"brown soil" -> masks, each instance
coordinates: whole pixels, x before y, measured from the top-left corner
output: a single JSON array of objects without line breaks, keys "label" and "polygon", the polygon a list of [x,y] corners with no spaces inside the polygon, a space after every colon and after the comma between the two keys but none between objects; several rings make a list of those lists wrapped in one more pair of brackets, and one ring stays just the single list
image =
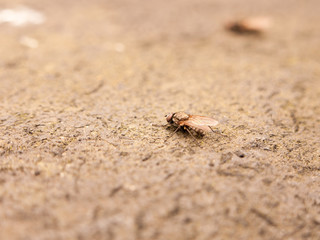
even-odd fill
[{"label": "brown soil", "polygon": [[[0,239],[149,239],[320,239],[320,40],[320,1],[278,0],[263,1],[209,0],[142,1],[134,0],[91,1],[61,0],[52,1],[30,0],[3,0],[0,4],[1,10],[22,4],[44,13],[47,19],[44,24],[16,27],[2,23],[0,29]],[[215,132],[199,138],[200,148],[188,134],[180,132],[165,142],[174,129],[165,125],[165,114],[181,110],[196,114],[214,117],[220,121]],[[246,36],[227,32],[224,27],[226,22],[243,17],[265,15],[273,19],[273,26],[263,34]],[[22,36],[38,40],[39,47],[30,48],[19,43]]]}]

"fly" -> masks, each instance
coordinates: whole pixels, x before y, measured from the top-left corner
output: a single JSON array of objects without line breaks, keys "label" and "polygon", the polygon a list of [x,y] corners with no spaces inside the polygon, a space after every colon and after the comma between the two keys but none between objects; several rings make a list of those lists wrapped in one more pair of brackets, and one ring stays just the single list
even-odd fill
[{"label": "fly", "polygon": [[200,145],[196,139],[193,135],[190,130],[192,130],[199,134],[203,135],[208,132],[213,131],[212,127],[216,126],[219,122],[216,120],[212,118],[203,116],[195,115],[190,115],[184,112],[174,112],[176,113],[172,113],[165,116],[168,123],[176,127],[177,127],[173,133],[166,141],[174,135],[181,128],[187,131],[193,138],[197,143],[199,145]]}]

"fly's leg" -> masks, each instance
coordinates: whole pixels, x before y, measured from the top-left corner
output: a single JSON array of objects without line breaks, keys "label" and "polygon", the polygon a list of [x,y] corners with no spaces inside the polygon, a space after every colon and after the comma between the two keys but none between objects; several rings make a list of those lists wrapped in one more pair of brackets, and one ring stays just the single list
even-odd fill
[{"label": "fly's leg", "polygon": [[212,126],[208,126],[211,130],[214,134],[215,133],[211,127]]},{"label": "fly's leg", "polygon": [[228,136],[221,133],[221,131],[216,131],[216,132],[210,127],[212,126],[208,126],[211,130],[213,133],[218,134],[225,137],[230,138]]},{"label": "fly's leg", "polygon": [[173,136],[181,127],[181,126],[177,127],[176,130],[172,133],[173,134],[169,136],[165,141],[165,142]]},{"label": "fly's leg", "polygon": [[201,146],[197,140],[193,135],[190,130],[186,127],[183,128],[188,131],[188,132],[192,137],[195,141],[200,148]]},{"label": "fly's leg", "polygon": [[168,124],[152,124],[152,126],[157,127],[167,127],[171,125],[167,123]]}]

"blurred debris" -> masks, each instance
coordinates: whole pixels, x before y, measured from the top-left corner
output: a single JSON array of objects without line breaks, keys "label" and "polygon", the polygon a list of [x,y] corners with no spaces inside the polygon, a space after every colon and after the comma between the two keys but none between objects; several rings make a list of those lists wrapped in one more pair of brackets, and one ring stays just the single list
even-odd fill
[{"label": "blurred debris", "polygon": [[260,34],[267,30],[271,25],[271,19],[268,17],[250,17],[239,20],[232,21],[226,24],[226,29],[240,34]]},{"label": "blurred debris", "polygon": [[255,208],[252,208],[251,211],[253,213],[257,216],[262,219],[269,225],[273,226],[277,226],[277,224],[273,221],[274,220],[270,217],[265,213],[264,213],[261,211]]},{"label": "blurred debris", "polygon": [[220,158],[221,165],[222,164],[228,162],[232,159],[232,155],[234,155],[230,152],[226,153],[223,153]]},{"label": "blurred debris", "polygon": [[244,158],[245,156],[245,155],[242,151],[238,150],[234,152],[234,154],[241,158]]},{"label": "blurred debris", "polygon": [[37,11],[27,7],[17,7],[19,8],[11,9],[6,9],[0,10],[0,23],[8,23],[14,26],[23,26],[29,24],[42,24],[45,20],[45,16],[41,13]]},{"label": "blurred debris", "polygon": [[152,157],[152,153],[147,153],[149,154],[146,154],[142,160],[142,161],[146,161],[150,159]]},{"label": "blurred debris", "polygon": [[101,81],[96,87],[85,93],[85,95],[89,95],[99,91],[104,85],[104,81]]},{"label": "blurred debris", "polygon": [[125,50],[125,45],[121,43],[116,43],[114,47],[114,50],[117,52],[124,52]]},{"label": "blurred debris", "polygon": [[20,40],[20,44],[24,46],[29,48],[33,48],[33,49],[38,47],[38,45],[39,45],[37,40],[33,38],[27,36],[23,36]]},{"label": "blurred debris", "polygon": [[122,53],[126,51],[126,45],[124,43],[120,42],[109,42],[105,43],[105,46],[106,50],[110,51],[119,52],[117,53]]}]

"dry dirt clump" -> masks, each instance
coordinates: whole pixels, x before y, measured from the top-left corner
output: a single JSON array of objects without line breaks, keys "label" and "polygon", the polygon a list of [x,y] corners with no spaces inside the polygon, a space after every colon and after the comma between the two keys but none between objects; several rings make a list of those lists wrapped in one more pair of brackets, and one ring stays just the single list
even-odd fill
[{"label": "dry dirt clump", "polygon": [[[11,9],[19,4],[34,10],[43,17],[43,23],[14,26],[7,21],[0,24],[0,239],[21,240],[44,239],[237,239],[320,239],[320,54],[319,50],[320,28],[320,1],[259,1],[187,0],[163,1],[111,0],[75,1],[5,0],[0,5],[0,9]],[[216,118],[219,122],[213,132],[197,138],[200,146],[187,134],[181,131],[166,141],[176,128],[166,125],[165,114],[179,111]],[[227,32],[224,27],[226,20],[247,16],[270,16],[274,23],[264,35],[238,36]]]}]

